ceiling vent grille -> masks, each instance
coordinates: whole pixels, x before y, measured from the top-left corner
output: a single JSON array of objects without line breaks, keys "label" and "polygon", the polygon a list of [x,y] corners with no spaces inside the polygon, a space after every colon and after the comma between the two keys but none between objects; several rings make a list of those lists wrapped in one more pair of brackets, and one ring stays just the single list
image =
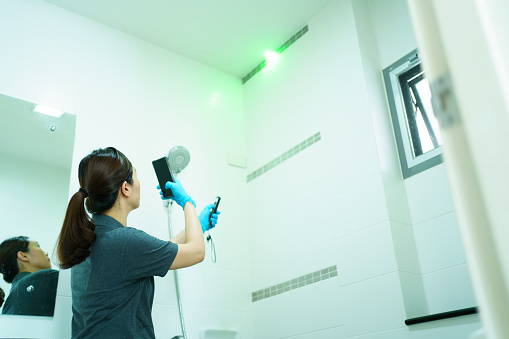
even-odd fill
[{"label": "ceiling vent grille", "polygon": [[[308,30],[308,26],[306,25],[289,39],[275,51],[278,54],[280,54],[296,41],[305,34]],[[266,61],[264,60],[245,76],[242,79],[242,84],[244,84],[251,78],[266,66]]]}]

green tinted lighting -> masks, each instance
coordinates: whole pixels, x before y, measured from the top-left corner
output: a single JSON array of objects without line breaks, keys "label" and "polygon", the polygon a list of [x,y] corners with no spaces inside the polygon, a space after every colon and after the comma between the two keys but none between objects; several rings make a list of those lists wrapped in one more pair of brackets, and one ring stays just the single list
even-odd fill
[{"label": "green tinted lighting", "polygon": [[264,52],[266,68],[272,68],[280,59],[280,54],[274,51],[266,51]]}]

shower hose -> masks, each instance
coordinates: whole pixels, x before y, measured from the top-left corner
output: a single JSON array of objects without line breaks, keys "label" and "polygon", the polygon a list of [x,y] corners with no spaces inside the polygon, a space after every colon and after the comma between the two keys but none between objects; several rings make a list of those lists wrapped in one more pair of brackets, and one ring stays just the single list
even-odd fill
[{"label": "shower hose", "polygon": [[[179,285],[178,275],[177,270],[173,270],[177,299],[180,320],[182,333],[182,336],[178,335],[171,338],[174,339],[181,339],[179,338],[187,339],[187,335],[185,329],[184,317],[183,315],[182,304]],[[171,219],[173,204],[173,200],[166,200],[170,202],[164,204],[166,210],[168,222],[169,235],[170,239],[175,235],[173,235]],[[207,229],[207,242],[211,242],[211,258],[213,263],[217,262],[216,261],[216,253],[215,246],[209,231]]]}]

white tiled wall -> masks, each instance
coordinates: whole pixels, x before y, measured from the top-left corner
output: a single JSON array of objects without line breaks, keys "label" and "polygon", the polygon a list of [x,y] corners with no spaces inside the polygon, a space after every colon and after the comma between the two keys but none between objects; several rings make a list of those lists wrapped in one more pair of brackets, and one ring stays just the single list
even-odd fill
[{"label": "white tiled wall", "polygon": [[444,164],[441,164],[422,172],[407,179],[405,183],[408,196],[409,206],[413,223],[418,224],[441,215],[454,211],[454,206],[445,169]]},{"label": "white tiled wall", "polygon": [[478,315],[471,315],[467,316],[442,320],[432,322],[413,325],[409,328],[410,339],[427,339],[431,338],[436,339],[469,338],[471,334],[480,328],[480,320]]},{"label": "white tiled wall", "polygon": [[337,279],[329,279],[313,284],[253,303],[253,317],[254,338],[282,338],[296,335],[335,327],[342,323],[341,306]]},{"label": "white tiled wall", "polygon": [[333,328],[322,330],[307,333],[289,337],[287,338],[296,339],[313,339],[317,338],[326,339],[345,339],[344,328],[343,326],[339,326]]},{"label": "white tiled wall", "polygon": [[387,67],[412,50],[416,48],[416,43],[408,10],[407,4],[405,0],[393,0],[387,1],[369,0],[369,4],[372,15],[372,23],[376,38],[382,69]]},{"label": "white tiled wall", "polygon": [[[386,174],[384,183],[385,185],[390,218],[410,227],[415,239],[413,252],[418,258],[419,263],[415,267],[422,275],[422,286],[426,295],[427,305],[428,313],[434,313],[475,306],[470,280],[467,270],[457,270],[458,266],[466,268],[466,262],[444,164],[439,165],[402,181],[399,172],[395,150],[394,138],[387,136],[392,133],[390,122],[382,117],[388,118],[389,114],[385,100],[380,100],[380,91],[383,87],[381,71],[406,54],[416,48],[416,45],[406,1],[402,0],[383,1],[368,0],[372,26],[379,54],[378,87],[368,86],[369,100],[377,106],[385,106],[373,116],[374,127],[377,140],[381,165]],[[365,74],[374,74],[373,65],[374,61],[368,58],[364,64]],[[405,281],[416,276],[410,276],[405,273],[401,275]],[[400,247],[395,239],[396,251],[402,253],[406,251],[398,251]],[[456,286],[444,282],[449,279],[455,282]],[[368,83],[375,84],[378,79],[371,79]],[[420,273],[414,269],[411,273]],[[399,174],[393,173],[396,168]],[[403,241],[401,245],[408,247]],[[404,291],[404,295],[412,295]],[[402,207],[398,212],[398,206]],[[403,272],[409,272],[407,268]]]},{"label": "white tiled wall", "polygon": [[464,264],[429,273],[423,275],[423,282],[425,287],[429,310],[431,314],[472,307],[477,305],[473,292],[467,264]]},{"label": "white tiled wall", "polygon": [[336,193],[331,193],[327,205],[335,213],[334,217],[337,223],[337,231],[338,235],[347,235],[378,223],[388,218],[387,209],[385,205],[384,191],[380,174],[372,177],[356,185]]},{"label": "white tiled wall", "polygon": [[338,268],[340,273],[338,279],[341,286],[347,285],[358,282],[384,274],[388,272],[392,272],[397,270],[396,261],[391,234],[391,229],[389,221],[385,221],[341,238],[335,242],[336,248],[336,257]]},{"label": "white tiled wall", "polygon": [[[49,338],[52,324],[52,319],[47,317],[32,317],[12,315],[0,316],[0,335],[5,338]],[[19,331],[23,328],[23,332]]]},{"label": "white tiled wall", "polygon": [[350,1],[335,1],[309,23],[309,32],[283,53],[279,68],[255,76],[244,85],[248,165],[248,172],[257,168],[299,141],[320,130],[322,139],[312,146],[248,183],[248,204],[260,207],[251,220],[253,290],[261,289],[331,265],[337,264],[338,276],[253,303],[255,337],[311,337],[330,327],[341,338],[404,327],[405,313],[397,269],[383,180],[365,87],[359,50],[352,8]]},{"label": "white tiled wall", "polygon": [[391,330],[404,327],[405,313],[398,274],[393,272],[368,279],[356,284],[347,285],[341,288],[341,309],[344,320],[346,336],[348,338],[359,335]]},{"label": "white tiled wall", "polygon": [[409,338],[409,333],[408,328],[404,327],[395,330],[383,331],[370,334],[351,337],[353,339],[405,339]]},{"label": "white tiled wall", "polygon": [[[388,218],[389,231],[392,238],[392,248],[396,261],[395,269],[400,282],[405,308],[406,318],[427,314],[427,309],[424,286],[420,280],[420,274],[417,253],[413,233],[405,186],[401,177],[400,169],[393,131],[386,101],[386,96],[381,75],[380,54],[377,38],[379,21],[373,20],[369,1],[355,1],[353,7],[356,20],[356,25],[362,59],[362,69],[372,122],[373,132],[376,142],[377,152],[382,181],[382,186]],[[383,15],[388,15],[391,11],[384,7]]]},{"label": "white tiled wall", "polygon": [[419,317],[430,314],[428,304],[426,298],[426,292],[422,277],[420,274],[410,273],[403,271],[399,271],[399,277],[402,289],[403,300],[405,305],[406,317],[408,319]]},{"label": "white tiled wall", "polygon": [[57,295],[55,306],[55,311],[52,323],[51,324],[51,331],[49,337],[52,338],[62,338],[69,337],[69,333],[71,333],[72,321],[72,314],[70,310],[72,309],[72,298],[69,296],[65,296]]},{"label": "white tiled wall", "polygon": [[[338,277],[327,280],[328,284],[319,289],[317,283],[253,302],[255,337],[293,338],[318,336],[317,326],[331,326],[340,338],[410,338],[412,334],[403,322],[406,318],[428,314],[427,292],[439,297],[430,280],[424,283],[421,273],[419,256],[425,248],[414,235],[414,225],[436,218],[441,210],[454,213],[446,179],[431,171],[427,179],[435,183],[416,182],[406,185],[401,177],[395,142],[385,96],[381,69],[416,47],[405,1],[334,1],[309,24],[309,32],[284,52],[277,68],[258,74],[244,85],[248,166],[248,172],[256,169],[298,142],[317,131],[321,132],[322,140],[289,160],[248,183],[248,204],[258,210],[251,218],[251,259],[253,292],[333,264],[338,266]],[[425,198],[418,191],[424,187],[424,196],[434,189],[430,185],[443,191],[439,201],[432,201],[429,215],[415,206]],[[315,305],[309,299],[308,292],[313,291],[313,297],[322,300],[324,310],[317,310],[307,319],[293,315],[306,304]],[[319,319],[329,319],[329,304],[334,304],[340,311],[335,319],[322,323]],[[360,18],[364,26],[353,20],[361,12],[368,14]],[[470,320],[478,327],[478,319]],[[289,200],[294,208],[287,208]]]},{"label": "white tiled wall", "polygon": [[[188,337],[195,337],[199,334],[200,330],[226,330],[239,332],[240,338],[248,337],[248,338],[252,337],[253,329],[252,312],[243,312],[221,309],[199,308],[184,308],[186,327],[188,333]],[[165,338],[162,334],[160,337]]]},{"label": "white tiled wall", "polygon": [[[363,181],[379,173],[380,169],[378,159],[376,144],[373,136],[368,136],[362,135],[357,138],[341,146],[334,150],[334,157],[328,157],[326,163],[328,164],[327,168],[329,193],[340,191],[358,184]],[[359,154],[364,154],[364,157],[357,159]],[[351,161],[355,159],[359,161]]]},{"label": "white tiled wall", "polygon": [[[251,268],[252,272],[252,283],[253,291],[268,287],[300,276],[321,269],[332,266],[336,263],[334,256],[335,248],[335,238],[337,237],[335,229],[335,223],[331,221],[319,224],[310,224],[308,230],[297,234],[290,232],[287,238],[272,244],[258,251],[253,251],[251,256],[252,260]],[[267,233],[260,233],[253,237],[260,237]]]},{"label": "white tiled wall", "polygon": [[455,212],[451,212],[426,221],[414,225],[414,229],[420,261],[421,271],[424,274],[455,266],[466,263],[464,250],[456,218]]},{"label": "white tiled wall", "polygon": [[393,239],[395,255],[399,271],[420,275],[421,272],[419,262],[419,258],[415,246],[416,248],[414,233],[411,225],[406,224],[391,220],[390,223],[392,237]]}]

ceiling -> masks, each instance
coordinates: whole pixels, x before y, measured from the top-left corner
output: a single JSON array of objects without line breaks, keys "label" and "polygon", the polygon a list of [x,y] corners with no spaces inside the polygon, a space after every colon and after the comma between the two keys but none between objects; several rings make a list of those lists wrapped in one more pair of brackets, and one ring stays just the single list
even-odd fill
[{"label": "ceiling", "polygon": [[[76,116],[69,114],[65,114],[58,118],[53,117],[34,112],[35,104],[11,97],[0,94],[0,111],[2,118],[2,133],[0,133],[0,153],[14,157],[29,160],[34,162],[43,163],[47,165],[70,169],[71,165],[74,145],[75,126]],[[49,128],[54,125],[57,129],[52,132]]]},{"label": "ceiling", "polygon": [[264,59],[263,53],[267,50],[275,50],[302,28],[321,10],[332,0],[196,0],[50,0],[44,0],[48,2],[158,46],[241,78],[245,76]]}]

